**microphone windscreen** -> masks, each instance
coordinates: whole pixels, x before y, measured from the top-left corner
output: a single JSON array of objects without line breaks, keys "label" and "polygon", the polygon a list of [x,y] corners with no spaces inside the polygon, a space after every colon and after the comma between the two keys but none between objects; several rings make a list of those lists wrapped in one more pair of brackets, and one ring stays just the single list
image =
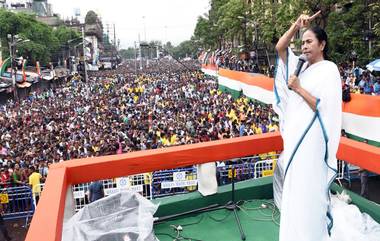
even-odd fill
[{"label": "microphone windscreen", "polygon": [[299,60],[305,62],[307,61],[307,58],[305,54],[303,54],[299,56]]}]

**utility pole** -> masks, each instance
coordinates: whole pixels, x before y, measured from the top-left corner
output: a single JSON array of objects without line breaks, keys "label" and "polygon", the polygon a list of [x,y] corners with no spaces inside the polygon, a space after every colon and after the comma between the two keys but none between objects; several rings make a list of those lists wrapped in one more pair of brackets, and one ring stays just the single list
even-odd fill
[{"label": "utility pole", "polygon": [[10,71],[11,76],[13,89],[14,99],[16,102],[17,98],[16,80],[16,76],[14,76],[18,73],[14,73],[14,68],[13,64],[14,60],[14,52],[15,38],[13,34],[8,34],[9,42],[10,57],[11,65],[11,73]]},{"label": "utility pole", "polygon": [[3,61],[2,54],[2,45],[0,40],[0,63],[1,65]]},{"label": "utility pole", "polygon": [[[371,58],[372,54],[372,35],[370,35],[368,39],[369,54],[369,58]],[[371,13],[369,13],[369,33],[372,33],[372,20],[371,22],[372,18]]]},{"label": "utility pole", "polygon": [[147,41],[146,34],[146,27],[145,16],[141,17],[143,18],[144,30],[144,41],[146,42]]},{"label": "utility pole", "polygon": [[[114,36],[114,48],[113,50],[112,48],[112,53],[114,49],[116,52],[115,55],[115,57],[117,57],[116,42],[116,37],[115,24],[113,24]],[[115,62],[115,69],[116,67],[116,60]]]},{"label": "utility pole", "polygon": [[112,65],[113,59],[113,53],[110,37],[110,33],[109,24],[107,24],[107,40],[109,45],[111,49],[111,61],[110,59],[111,65],[111,70],[113,65],[113,63]]},{"label": "utility pole", "polygon": [[139,47],[139,51],[140,63],[140,70],[144,69],[143,68],[142,65],[142,55],[141,46],[140,37],[140,33],[138,36]]},{"label": "utility pole", "polygon": [[87,82],[87,72],[86,61],[85,46],[85,39],[84,30],[84,26],[82,26],[82,36],[83,44],[82,42],[83,50],[83,58],[84,74],[84,82]]},{"label": "utility pole", "polygon": [[134,50],[135,54],[135,62],[134,60],[135,64],[135,74],[137,74],[137,52],[136,45],[136,41],[134,41],[134,48],[135,52]]}]

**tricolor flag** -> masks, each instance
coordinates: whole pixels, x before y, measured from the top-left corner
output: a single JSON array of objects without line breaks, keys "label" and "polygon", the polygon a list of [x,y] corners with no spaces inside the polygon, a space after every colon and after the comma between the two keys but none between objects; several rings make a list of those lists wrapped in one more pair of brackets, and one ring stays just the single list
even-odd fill
[{"label": "tricolor flag", "polygon": [[23,80],[24,83],[26,80],[26,71],[25,73],[26,64],[27,60],[25,59],[24,58],[22,65]]},{"label": "tricolor flag", "polygon": [[41,74],[40,65],[39,61],[36,61],[36,67],[37,73],[41,78]]},{"label": "tricolor flag", "polygon": [[[380,96],[365,95],[359,94],[351,94],[351,101],[347,103],[343,103],[343,110],[342,127],[350,138],[362,141],[367,138],[369,144],[370,144],[380,147]],[[203,65],[201,70],[205,73],[211,75],[217,75],[218,79],[218,86],[220,90],[231,93],[233,97],[238,97],[242,94],[248,97],[259,101],[266,104],[272,104],[274,97],[273,88],[274,80],[264,75],[258,74],[253,74],[219,68],[218,72],[212,70],[212,67]]]}]

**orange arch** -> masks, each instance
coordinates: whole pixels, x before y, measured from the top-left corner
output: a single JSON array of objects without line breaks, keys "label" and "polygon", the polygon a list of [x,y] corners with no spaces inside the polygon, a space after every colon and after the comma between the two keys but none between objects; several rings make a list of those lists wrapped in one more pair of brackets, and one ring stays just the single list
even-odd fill
[{"label": "orange arch", "polygon": [[[282,149],[282,139],[279,133],[266,133],[268,134],[257,135],[217,141],[145,151],[134,152],[126,154],[67,161],[59,164],[55,164],[51,166],[44,190],[34,216],[25,241],[40,241],[42,233],[45,241],[57,241],[61,240],[64,211],[67,188],[74,184],[115,177],[130,175],[158,170],[167,169],[220,160],[227,160],[233,158],[247,156]],[[346,138],[342,138],[340,144],[337,157],[368,170],[380,174],[380,148],[357,142]]]}]

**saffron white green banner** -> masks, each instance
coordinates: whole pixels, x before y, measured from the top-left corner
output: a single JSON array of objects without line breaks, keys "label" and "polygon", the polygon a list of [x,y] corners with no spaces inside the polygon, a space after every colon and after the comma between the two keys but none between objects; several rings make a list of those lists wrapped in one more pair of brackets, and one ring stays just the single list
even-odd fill
[{"label": "saffron white green banner", "polygon": [[[342,127],[350,137],[358,140],[367,139],[370,144],[380,147],[380,96],[376,96],[356,94],[351,94],[351,101],[347,103],[343,103],[343,120]],[[259,101],[266,104],[272,104],[274,96],[273,89],[274,80],[264,75],[229,70],[220,68],[218,70],[215,66],[203,65],[201,70],[206,74],[218,77],[218,89],[229,92],[236,98],[242,94],[248,97]]]}]

